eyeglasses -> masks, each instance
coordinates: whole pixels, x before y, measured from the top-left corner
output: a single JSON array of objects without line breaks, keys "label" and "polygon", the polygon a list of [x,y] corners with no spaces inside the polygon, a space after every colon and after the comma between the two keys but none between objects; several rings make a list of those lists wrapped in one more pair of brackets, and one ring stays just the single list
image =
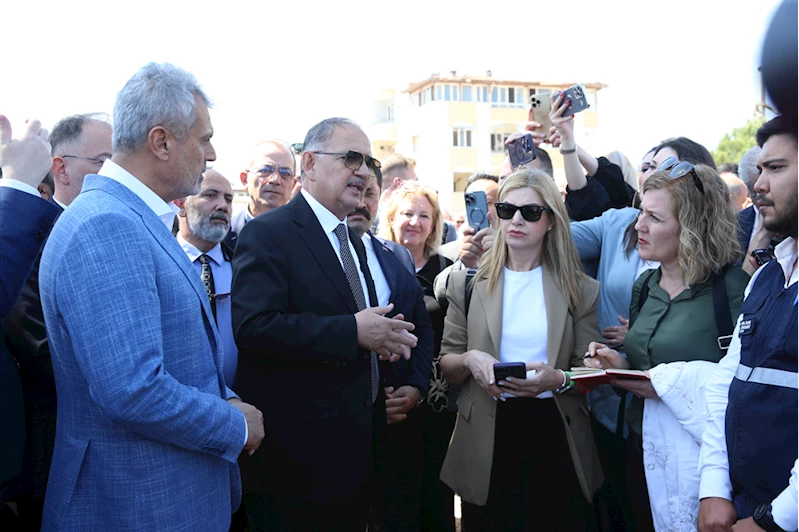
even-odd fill
[{"label": "eyeglasses", "polygon": [[247,170],[247,172],[250,172],[256,175],[256,177],[262,179],[268,177],[272,175],[276,172],[278,172],[280,177],[284,179],[294,179],[294,172],[291,168],[287,167],[277,167],[273,165],[268,164],[257,170],[253,169]]},{"label": "eyeglasses", "polygon": [[704,188],[695,171],[693,163],[686,161],[680,161],[676,156],[671,156],[662,162],[657,168],[658,171],[665,171],[669,170],[669,177],[673,179],[678,179],[690,173],[693,178],[693,182],[702,195],[704,195]]},{"label": "eyeglasses", "polygon": [[102,165],[107,159],[107,157],[102,159],[98,158],[85,157],[81,156],[71,155],[61,155],[61,158],[72,158],[86,160],[91,162],[97,165]]},{"label": "eyeglasses", "polygon": [[358,171],[365,160],[368,169],[377,176],[382,176],[381,171],[381,162],[371,157],[352,150],[345,152],[311,152],[317,154],[334,155],[343,156],[345,166],[354,171]]},{"label": "eyeglasses", "polygon": [[508,220],[513,218],[517,210],[521,212],[523,219],[529,222],[536,222],[540,220],[543,213],[546,212],[552,215],[552,210],[548,207],[535,204],[530,204],[519,206],[513,204],[502,202],[496,202],[494,205],[496,209],[497,216],[501,219]]}]

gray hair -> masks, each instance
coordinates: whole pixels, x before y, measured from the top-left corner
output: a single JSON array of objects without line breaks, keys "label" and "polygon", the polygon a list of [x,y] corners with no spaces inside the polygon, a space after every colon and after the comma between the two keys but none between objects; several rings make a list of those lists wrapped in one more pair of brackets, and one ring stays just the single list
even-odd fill
[{"label": "gray hair", "polygon": [[133,154],[143,147],[152,128],[162,126],[170,131],[178,141],[185,140],[196,119],[196,105],[195,96],[199,96],[210,109],[211,103],[192,74],[168,63],[149,63],[137,72],[118,93],[114,109],[113,150],[117,152]]},{"label": "gray hair", "polygon": [[[308,132],[303,143],[303,152],[312,152],[324,150],[325,143],[330,139],[337,128],[342,127],[350,127],[359,128],[358,124],[349,119],[340,117],[334,117],[323,120],[312,127]],[[303,170],[300,178],[304,181],[305,175]]]},{"label": "gray hair", "polygon": [[69,144],[79,140],[82,134],[84,126],[90,122],[96,122],[109,123],[109,116],[105,113],[89,113],[72,115],[63,118],[56,123],[51,132],[48,139],[51,145],[51,156],[58,156],[63,155],[59,152],[65,144]]},{"label": "gray hair", "polygon": [[738,165],[739,177],[746,185],[749,190],[750,197],[754,195],[754,185],[759,177],[759,172],[757,168],[757,160],[762,149],[758,146],[754,146],[743,155]]}]

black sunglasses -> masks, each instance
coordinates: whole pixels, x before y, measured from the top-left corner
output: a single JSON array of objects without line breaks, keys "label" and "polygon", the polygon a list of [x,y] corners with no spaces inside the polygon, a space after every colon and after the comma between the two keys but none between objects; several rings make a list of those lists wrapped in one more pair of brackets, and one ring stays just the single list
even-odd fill
[{"label": "black sunglasses", "polygon": [[376,176],[381,176],[381,162],[371,157],[352,150],[345,152],[321,152],[317,151],[311,153],[330,155],[338,155],[344,157],[344,163],[346,167],[354,171],[358,170],[365,160],[368,169]]},{"label": "black sunglasses", "polygon": [[259,169],[251,169],[247,171],[253,173],[259,178],[264,178],[268,177],[272,175],[277,171],[281,177],[285,179],[294,179],[294,172],[291,168],[285,167],[277,167],[273,165],[268,164]]},{"label": "black sunglasses", "polygon": [[500,219],[508,220],[513,218],[517,210],[521,212],[523,219],[529,222],[536,222],[540,220],[543,213],[546,212],[552,215],[552,210],[547,207],[535,204],[530,204],[519,206],[513,204],[501,202],[496,202],[494,205],[496,209],[497,215]]},{"label": "black sunglasses", "polygon": [[680,161],[676,156],[671,156],[665,160],[657,167],[657,171],[664,171],[669,170],[669,177],[673,179],[677,179],[690,173],[693,178],[693,182],[702,195],[704,195],[704,188],[695,171],[693,163],[686,161]]}]

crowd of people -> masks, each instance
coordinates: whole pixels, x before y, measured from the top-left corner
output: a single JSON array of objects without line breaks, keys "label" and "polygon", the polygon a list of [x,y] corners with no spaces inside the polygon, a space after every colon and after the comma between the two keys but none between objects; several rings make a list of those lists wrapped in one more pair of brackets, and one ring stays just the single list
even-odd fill
[{"label": "crowd of people", "polygon": [[[254,144],[238,178],[247,191],[247,205],[234,213],[231,178],[209,167],[215,160],[209,98],[193,75],[173,65],[150,63],[134,74],[117,95],[112,120],[101,114],[70,115],[48,131],[34,119],[15,137],[8,119],[0,114],[0,335],[0,530],[455,531],[454,496],[462,499],[461,531],[797,531],[798,525],[797,234],[797,120],[795,106],[763,124],[740,162],[718,167],[707,148],[685,137],[655,140],[637,170],[620,151],[596,158],[577,144],[564,95],[553,95],[550,132],[531,121],[507,143],[527,134],[560,150],[568,186],[563,193],[555,183],[551,158],[542,150],[531,162],[469,177],[464,192],[485,194],[490,225],[479,229],[448,215],[413,159],[396,154],[381,162],[371,156],[371,140],[352,119],[328,118],[311,127],[301,145],[270,138]],[[579,379],[590,372],[616,371],[611,383],[592,387]]]}]

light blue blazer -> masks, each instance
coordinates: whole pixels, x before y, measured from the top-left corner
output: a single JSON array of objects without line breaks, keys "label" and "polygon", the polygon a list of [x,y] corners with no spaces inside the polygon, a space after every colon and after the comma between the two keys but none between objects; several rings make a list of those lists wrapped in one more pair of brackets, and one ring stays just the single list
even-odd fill
[{"label": "light blue blazer", "polygon": [[225,400],[235,395],[225,387],[222,371],[223,351],[204,288],[191,263],[163,222],[128,188],[103,176],[87,175],[81,194],[59,218],[42,255],[40,277],[42,303],[49,337],[58,396],[56,441],[44,507],[43,530],[75,531],[96,530],[133,531],[228,531],[231,514],[240,504],[241,490],[237,459],[245,441],[246,425],[243,415]]}]

